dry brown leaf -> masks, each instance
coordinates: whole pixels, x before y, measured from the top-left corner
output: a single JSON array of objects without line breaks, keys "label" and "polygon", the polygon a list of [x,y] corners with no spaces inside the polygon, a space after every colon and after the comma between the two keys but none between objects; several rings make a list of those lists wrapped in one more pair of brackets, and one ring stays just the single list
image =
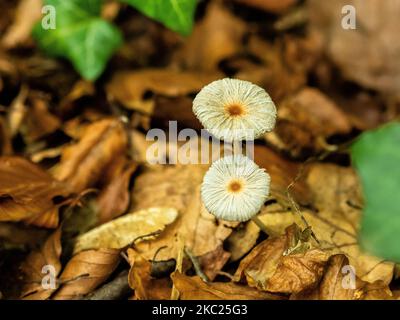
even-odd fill
[{"label": "dry brown leaf", "polygon": [[243,37],[246,31],[246,26],[244,22],[230,13],[226,8],[216,2],[211,2],[207,8],[205,16],[203,20],[196,24],[192,33],[186,41],[184,45],[177,55],[177,59],[185,68],[203,70],[215,70],[220,62],[224,59],[239,53],[242,49],[242,43]]},{"label": "dry brown leaf", "polygon": [[106,89],[110,98],[117,101],[127,108],[143,112],[147,114],[152,114],[156,107],[153,95],[159,96],[174,97],[184,96],[192,93],[196,93],[204,86],[214,80],[218,79],[219,75],[215,73],[196,72],[188,71],[180,71],[164,69],[144,69],[137,71],[128,71],[116,73],[108,85]]},{"label": "dry brown leaf", "polygon": [[119,120],[113,119],[104,119],[93,123],[87,127],[81,139],[75,144],[66,147],[63,151],[61,161],[55,170],[55,175],[57,179],[67,182],[72,187],[74,191],[79,192],[87,188],[95,186],[98,181],[101,180],[102,174],[107,167],[111,164],[113,160],[124,155],[127,145],[127,139],[123,125]]},{"label": "dry brown leaf", "polygon": [[[254,148],[254,160],[260,167],[265,168],[271,177],[271,196],[284,205],[288,205],[287,190],[288,186],[294,181],[300,169],[301,165],[300,163],[293,162],[286,159],[276,152],[263,146],[255,145]],[[300,180],[291,191],[294,199],[299,203],[303,205],[307,205],[311,203],[310,193],[307,184]]]},{"label": "dry brown leaf", "polygon": [[290,97],[281,103],[278,112],[278,121],[276,129],[274,133],[265,135],[266,140],[277,148],[282,149],[294,156],[302,155],[303,152],[310,150],[321,151],[325,149],[327,144],[325,141],[329,137],[336,134],[346,134],[350,132],[351,126],[347,117],[334,102],[317,89],[306,87],[294,95]]},{"label": "dry brown leaf", "polygon": [[136,246],[146,259],[151,259],[159,248],[166,246],[166,248],[159,252],[158,258],[161,260],[176,259],[180,248],[179,243],[179,237],[183,239],[186,247],[190,249],[194,256],[200,256],[216,249],[229,236],[232,231],[232,227],[238,224],[219,220],[219,221],[204,208],[200,198],[200,186],[205,172],[207,171],[208,165],[177,165],[175,166],[151,166],[146,169],[143,174],[136,178],[132,196],[132,205],[131,210],[139,210],[159,205],[175,207],[179,212],[179,216],[174,224],[170,225],[157,239],[150,241],[145,241],[140,243]]},{"label": "dry brown leaf", "polygon": [[11,135],[7,126],[6,119],[5,121],[4,117],[0,116],[0,156],[8,155],[12,154],[12,152]]},{"label": "dry brown leaf", "polygon": [[189,277],[178,272],[174,272],[171,276],[175,287],[179,292],[181,300],[275,300],[282,299],[281,297],[260,291],[256,289],[230,282],[223,283],[223,282],[206,283],[199,276]]},{"label": "dry brown leaf", "polygon": [[218,271],[220,271],[229,259],[231,255],[229,252],[225,251],[222,245],[220,245],[213,251],[207,253],[201,256],[197,257],[202,271],[207,277],[212,282],[218,274]]},{"label": "dry brown leaf", "polygon": [[[344,253],[350,259],[350,264],[354,266],[359,277],[363,280],[372,283],[380,279],[385,284],[389,284],[393,277],[394,264],[369,255],[361,251],[357,243],[358,222],[361,214],[360,206],[362,206],[360,187],[357,177],[353,169],[330,164],[312,164],[305,177],[312,197],[312,203],[316,211],[302,210],[304,216],[321,244],[321,249],[330,254]],[[303,224],[298,214],[292,212],[288,212],[283,208],[281,212],[271,213],[266,206],[259,216],[265,225],[275,231],[282,233],[285,228],[293,223]]]},{"label": "dry brown leaf", "polygon": [[173,208],[161,207],[154,207],[148,209],[130,213],[95,228],[77,238],[74,249],[74,253],[89,249],[111,248],[116,249],[120,249],[130,244],[139,238],[148,236],[150,239],[155,237],[154,233],[162,230],[168,225],[174,222],[178,215],[177,210]]},{"label": "dry brown leaf", "polygon": [[125,160],[120,167],[120,170],[113,170],[113,178],[103,189],[99,195],[97,200],[97,204],[99,209],[99,224],[101,224],[109,221],[125,212],[128,208],[129,205],[130,195],[128,188],[130,179],[132,175],[137,168],[137,163],[125,163]]},{"label": "dry brown leaf", "polygon": [[55,272],[54,276],[57,277],[61,269],[60,257],[62,249],[61,244],[61,228],[58,228],[55,232],[50,235],[39,250],[35,251],[32,251],[21,266],[21,269],[24,275],[24,282],[27,284],[22,288],[21,298],[32,300],[44,300],[49,298],[59,285],[55,281],[56,288],[52,289],[45,289],[42,285],[42,279],[48,274],[47,271],[43,272],[45,266],[52,266]]},{"label": "dry brown leaf", "polygon": [[31,143],[57,130],[61,126],[61,122],[59,118],[50,113],[48,109],[48,103],[43,98],[37,97],[30,98],[31,106],[28,110],[30,116],[25,118],[24,125],[27,128],[23,128],[24,139],[29,143]]},{"label": "dry brown leaf", "polygon": [[243,257],[247,253],[254,247],[260,234],[260,229],[254,222],[250,221],[243,226],[240,226],[234,230],[230,236],[229,236],[225,242],[228,251],[231,254],[230,259],[232,261],[236,261]]},{"label": "dry brown leaf", "polygon": [[26,101],[28,97],[29,91],[28,87],[23,85],[17,97],[13,101],[9,109],[7,116],[7,120],[11,136],[15,136],[18,132],[24,120],[27,110]]},{"label": "dry brown leaf", "polygon": [[108,278],[116,268],[120,260],[120,254],[119,250],[113,249],[101,249],[97,250],[90,250],[81,252],[73,256],[64,269],[59,279],[62,284],[59,290],[54,295],[51,299],[58,300],[64,300],[77,299],[91,292]]},{"label": "dry brown leaf", "polygon": [[255,247],[245,258],[241,260],[239,267],[234,276],[235,281],[240,281],[245,277],[249,285],[265,291],[285,293],[295,293],[315,287],[318,283],[323,274],[325,263],[329,256],[322,251],[317,249],[309,249],[307,243],[302,241],[300,229],[297,225],[292,225],[286,229],[286,234],[279,237],[271,238],[264,241]]},{"label": "dry brown leaf", "polygon": [[3,46],[8,49],[13,48],[21,44],[25,43],[27,39],[29,39],[32,30],[35,24],[41,17],[41,12],[43,5],[42,0],[20,0],[18,6],[16,10],[14,23],[9,27],[7,31],[4,35],[1,40]]},{"label": "dry brown leaf", "polygon": [[[348,268],[350,265],[348,258],[342,254],[338,254],[330,257],[328,261],[325,273],[318,287],[311,291],[307,291],[292,295],[290,299],[297,300],[354,300],[387,299],[392,299],[392,294],[389,288],[380,281],[378,281],[372,284],[361,280],[355,275],[352,277]],[[354,281],[354,287],[351,287],[351,281]]]},{"label": "dry brown leaf", "polygon": [[56,181],[46,172],[36,165],[22,158],[14,157],[0,157],[0,221],[19,221],[28,219],[28,222],[41,226],[55,228],[58,224],[58,209],[63,202],[59,201],[55,202],[58,197],[66,197],[71,194],[70,189],[64,183]]},{"label": "dry brown leaf", "polygon": [[[307,3],[312,27],[322,33],[326,43],[326,51],[343,73],[346,78],[357,82],[364,86],[388,93],[398,95],[400,88],[400,43],[398,39],[398,13],[400,9],[400,3],[396,1],[356,0],[338,0],[327,3],[316,0]],[[353,5],[356,11],[356,30],[349,30],[342,27],[341,19],[345,16],[340,14],[344,5]]]},{"label": "dry brown leaf", "polygon": [[278,14],[283,12],[287,10],[294,5],[297,1],[298,0],[235,0],[238,2],[269,12]]},{"label": "dry brown leaf", "polygon": [[167,300],[171,297],[172,283],[169,278],[156,279],[151,277],[151,263],[145,259],[139,254],[132,249],[128,249],[128,256],[131,267],[128,277],[128,282],[131,288],[135,291],[134,298],[138,300]]}]

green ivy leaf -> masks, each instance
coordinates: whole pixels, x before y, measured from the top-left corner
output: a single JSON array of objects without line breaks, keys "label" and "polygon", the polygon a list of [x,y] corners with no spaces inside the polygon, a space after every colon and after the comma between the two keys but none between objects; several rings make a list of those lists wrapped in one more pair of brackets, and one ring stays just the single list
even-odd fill
[{"label": "green ivy leaf", "polygon": [[363,248],[367,251],[378,256],[393,261],[400,262],[400,147],[400,123],[391,123],[376,130],[364,133],[353,145],[351,149],[352,160],[360,176],[365,200],[365,206],[361,226],[360,241]]},{"label": "green ivy leaf", "polygon": [[120,0],[129,4],[144,14],[160,22],[170,29],[183,35],[189,35],[192,30],[195,10],[197,4],[197,0]]},{"label": "green ivy leaf", "polygon": [[41,23],[37,24],[34,29],[33,34],[42,49],[50,55],[67,58],[72,62],[76,70],[87,80],[94,80],[98,78],[104,70],[107,62],[114,52],[122,43],[122,36],[119,30],[114,26],[100,17],[102,0],[45,0],[46,5],[53,5],[56,11],[56,29],[43,29]]}]

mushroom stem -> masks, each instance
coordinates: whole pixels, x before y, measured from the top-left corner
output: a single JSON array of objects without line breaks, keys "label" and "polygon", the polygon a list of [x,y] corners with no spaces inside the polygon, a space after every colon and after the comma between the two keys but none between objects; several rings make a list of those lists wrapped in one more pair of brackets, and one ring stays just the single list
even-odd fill
[{"label": "mushroom stem", "polygon": [[257,216],[254,216],[252,219],[252,220],[260,229],[262,231],[269,236],[275,236],[278,234],[272,230],[265,225]]}]

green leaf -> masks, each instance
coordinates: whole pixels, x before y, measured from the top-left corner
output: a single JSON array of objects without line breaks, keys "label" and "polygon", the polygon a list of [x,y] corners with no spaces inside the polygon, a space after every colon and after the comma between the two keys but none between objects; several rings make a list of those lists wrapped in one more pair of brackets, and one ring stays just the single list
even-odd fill
[{"label": "green leaf", "polygon": [[183,35],[189,35],[192,30],[195,10],[197,4],[197,0],[120,0],[129,4],[144,14],[160,22],[170,29]]},{"label": "green leaf", "polygon": [[40,23],[35,26],[33,34],[42,49],[50,55],[67,58],[71,61],[77,71],[87,80],[94,80],[98,78],[105,69],[107,62],[114,52],[122,43],[122,36],[119,30],[114,26],[100,17],[102,0],[46,0],[45,4],[54,6],[56,13],[56,29],[51,29],[45,30]]},{"label": "green leaf", "polygon": [[364,133],[353,145],[351,149],[352,160],[360,176],[365,200],[365,206],[361,226],[360,241],[363,248],[367,251],[373,254],[392,261],[400,262],[400,151],[400,123],[391,123],[376,130]]}]

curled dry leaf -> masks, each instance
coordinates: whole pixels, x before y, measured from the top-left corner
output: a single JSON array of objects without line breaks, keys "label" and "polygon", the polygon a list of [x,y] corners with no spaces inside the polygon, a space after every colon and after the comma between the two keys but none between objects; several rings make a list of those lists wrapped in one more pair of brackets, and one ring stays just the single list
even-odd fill
[{"label": "curled dry leaf", "polygon": [[298,226],[294,224],[286,229],[286,234],[279,237],[267,239],[254,248],[241,262],[234,276],[235,281],[239,281],[243,278],[246,278],[248,284],[261,290],[273,292],[288,293],[295,293],[315,287],[319,281],[323,274],[325,263],[329,256],[322,251],[317,249],[309,249],[307,243],[302,238],[302,234]]},{"label": "curled dry leaf", "polygon": [[182,64],[185,68],[203,70],[215,70],[220,62],[224,59],[239,53],[242,49],[242,41],[246,31],[246,26],[244,22],[230,13],[229,11],[217,2],[213,2],[208,5],[205,17],[198,23],[180,51],[176,54],[178,63]]},{"label": "curled dry leaf", "polygon": [[172,281],[168,278],[156,279],[151,276],[151,268],[152,270],[151,262],[145,259],[139,254],[132,249],[128,249],[128,257],[131,267],[128,277],[128,282],[131,288],[135,291],[134,298],[138,300],[166,300],[170,298],[171,294],[172,286]]},{"label": "curled dry leaf", "polygon": [[[254,148],[254,160],[260,167],[265,168],[267,172],[271,175],[271,197],[276,199],[276,200],[284,205],[289,205],[287,195],[287,188],[295,179],[301,168],[301,164],[299,163],[293,162],[286,159],[276,152],[263,146],[255,145]],[[310,193],[307,184],[300,180],[291,191],[294,199],[299,203],[303,205],[307,205],[311,203]]]},{"label": "curled dry leaf", "polygon": [[11,135],[10,133],[5,120],[4,117],[0,116],[0,154],[1,156],[13,154],[12,153]]},{"label": "curled dry leaf", "polygon": [[52,298],[55,300],[62,300],[77,299],[91,292],[108,279],[116,268],[120,260],[120,254],[119,250],[113,249],[100,249],[98,250],[87,250],[74,255],[65,267],[59,279],[62,285]]},{"label": "curled dry leaf", "polygon": [[291,299],[312,300],[358,300],[381,299],[392,299],[392,294],[389,288],[380,281],[377,281],[372,284],[361,280],[357,277],[356,270],[352,268],[347,257],[341,253],[330,257],[328,261],[325,273],[318,287],[313,290],[291,295]]},{"label": "curled dry leaf", "polygon": [[21,266],[21,269],[24,275],[24,282],[26,283],[21,292],[21,298],[32,300],[44,300],[49,298],[59,285],[55,280],[55,288],[44,288],[42,282],[45,276],[49,274],[49,270],[44,267],[51,266],[55,273],[50,273],[56,277],[57,277],[61,269],[60,257],[62,249],[61,244],[61,228],[58,228],[55,232],[50,235],[39,250],[33,251],[31,252]]},{"label": "curled dry leaf", "polygon": [[210,281],[214,280],[218,273],[217,272],[222,269],[230,257],[230,253],[224,250],[223,246],[221,245],[216,248],[216,249],[205,254],[201,256],[197,257],[202,271],[207,277]]},{"label": "curled dry leaf", "polygon": [[127,163],[123,161],[118,170],[113,170],[113,177],[109,183],[105,187],[101,192],[98,197],[97,203],[99,211],[99,224],[107,222],[120,215],[128,209],[130,197],[130,194],[128,189],[131,176],[137,168],[137,163]]},{"label": "curled dry leaf", "polygon": [[234,230],[230,236],[229,236],[225,242],[228,251],[231,254],[230,259],[232,261],[236,261],[243,257],[247,253],[254,247],[260,234],[260,229],[254,222],[250,221],[244,225],[240,226]]},{"label": "curled dry leaf", "polygon": [[94,122],[86,128],[84,133],[79,142],[66,147],[63,151],[61,161],[55,170],[54,174],[57,179],[67,182],[77,193],[87,188],[92,187],[100,180],[105,169],[111,164],[114,159],[124,155],[127,145],[127,139],[123,125],[118,119],[105,119]]},{"label": "curled dry leaf", "polygon": [[35,225],[55,228],[58,224],[58,209],[63,202],[55,201],[58,197],[65,198],[72,193],[66,184],[55,180],[46,172],[36,165],[27,160],[17,157],[0,157],[0,221],[16,221],[27,220]]},{"label": "curled dry leaf", "polygon": [[89,249],[109,248],[120,249],[130,244],[139,238],[149,236],[149,238],[155,238],[154,233],[162,230],[168,225],[174,222],[178,215],[177,210],[173,208],[161,207],[154,207],[144,210],[142,210],[127,214],[93,229],[77,238],[74,249],[74,253]]},{"label": "curled dry leaf", "polygon": [[177,289],[182,300],[277,300],[282,299],[280,296],[267,293],[242,285],[230,282],[214,282],[206,283],[199,276],[190,277],[176,271],[171,276],[171,278],[176,289]]},{"label": "curled dry leaf", "polygon": [[350,122],[346,116],[334,102],[317,89],[306,87],[293,96],[282,102],[278,111],[278,121],[276,129],[274,133],[270,135],[265,135],[266,140],[277,147],[291,153],[294,156],[302,155],[302,151],[309,150],[314,150],[319,151],[324,150],[326,138],[338,134],[346,134],[350,132],[351,128]]},{"label": "curled dry leaf", "polygon": [[[154,97],[147,97],[154,95],[158,96],[175,97],[184,96],[192,93],[196,93],[205,85],[214,80],[218,79],[218,74],[212,73],[185,71],[180,71],[164,69],[146,69],[137,71],[131,71],[116,73],[107,87],[107,92],[110,98],[122,104],[124,107],[146,113],[147,114],[152,114],[156,107]],[[191,111],[191,104],[189,108]]]},{"label": "curled dry leaf", "polygon": [[137,249],[141,251],[146,259],[152,259],[156,251],[161,247],[165,247],[157,256],[159,260],[163,260],[176,259],[180,250],[179,239],[183,239],[185,246],[190,249],[194,256],[200,256],[213,251],[222,244],[225,239],[231,234],[232,228],[238,224],[221,220],[217,221],[215,217],[208,212],[201,203],[200,192],[200,186],[204,175],[208,167],[207,165],[178,165],[174,166],[152,166],[147,168],[142,175],[136,178],[132,196],[132,210],[145,209],[157,205],[167,205],[176,208],[180,214],[176,221],[161,234],[157,239],[150,241],[145,241],[136,245]]},{"label": "curled dry leaf", "polygon": [[[308,210],[302,210],[302,213],[318,239],[324,252],[331,254],[344,253],[350,259],[350,264],[356,268],[358,276],[363,280],[372,283],[380,279],[385,284],[389,284],[393,277],[394,264],[369,255],[361,251],[357,242],[357,233],[362,203],[359,182],[353,169],[342,167],[332,164],[311,164],[303,179],[307,182],[315,211]],[[298,214],[286,211],[284,207],[280,212],[271,213],[267,207],[262,210],[259,217],[266,226],[277,232],[282,232],[285,228],[293,223],[303,224]]]}]

